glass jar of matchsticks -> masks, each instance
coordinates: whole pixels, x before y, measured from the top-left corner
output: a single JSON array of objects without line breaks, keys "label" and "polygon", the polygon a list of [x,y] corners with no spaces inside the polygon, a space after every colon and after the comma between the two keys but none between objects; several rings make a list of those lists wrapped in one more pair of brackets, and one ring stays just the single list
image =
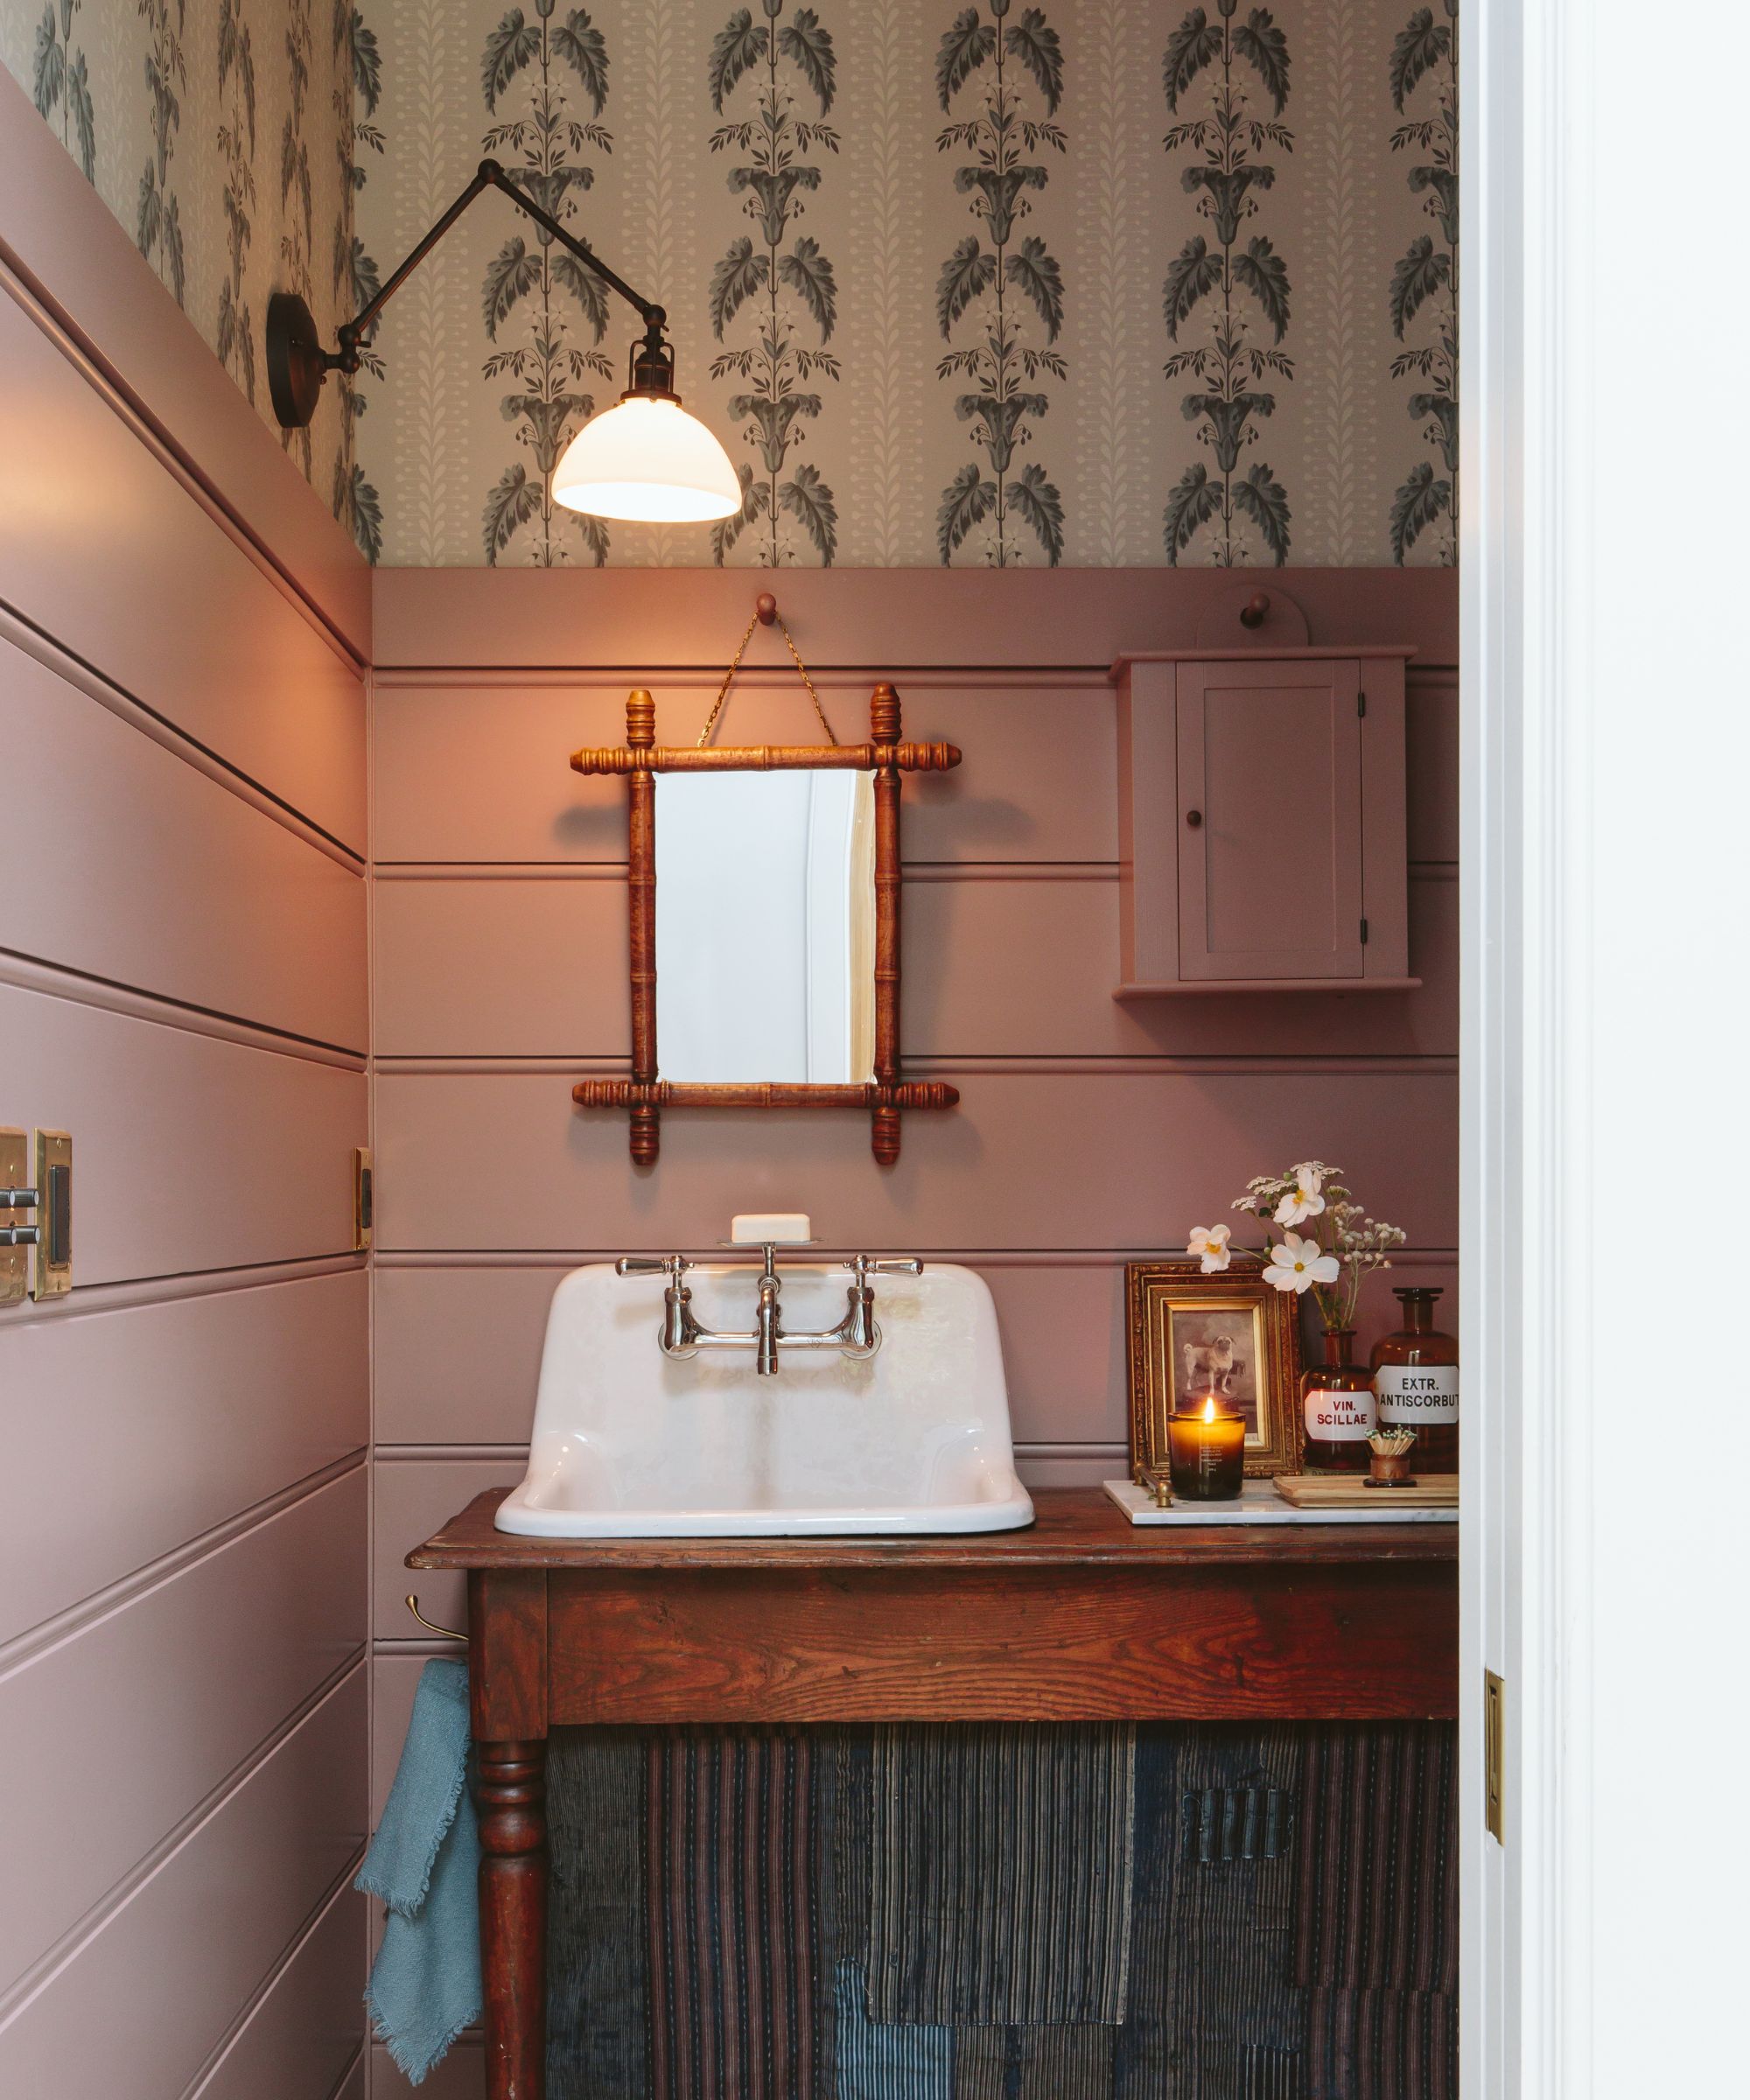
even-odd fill
[{"label": "glass jar of matchsticks", "polygon": [[1377,1430],[1369,1437],[1368,1486],[1383,1489],[1416,1485],[1411,1451],[1417,1441],[1417,1432],[1397,1428]]}]

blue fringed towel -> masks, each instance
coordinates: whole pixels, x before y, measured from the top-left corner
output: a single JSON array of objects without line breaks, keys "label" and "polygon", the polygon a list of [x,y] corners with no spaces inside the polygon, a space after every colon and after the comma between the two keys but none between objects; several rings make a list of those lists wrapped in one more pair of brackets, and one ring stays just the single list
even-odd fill
[{"label": "blue fringed towel", "polygon": [[467,1670],[462,1662],[431,1660],[424,1667],[398,1769],[382,1818],[354,1886],[388,1906],[384,1934],[369,1979],[365,2000],[376,2033],[403,2074],[417,2085],[482,2010],[477,1888],[480,1853],[475,1811],[466,1787],[470,1733]]}]

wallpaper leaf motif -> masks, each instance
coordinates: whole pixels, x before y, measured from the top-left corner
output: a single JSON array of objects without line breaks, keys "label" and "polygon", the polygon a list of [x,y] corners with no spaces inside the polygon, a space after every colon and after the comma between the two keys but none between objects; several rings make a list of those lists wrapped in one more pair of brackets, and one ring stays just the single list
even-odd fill
[{"label": "wallpaper leaf motif", "polygon": [[1387,71],[1394,107],[1404,114],[1419,86],[1431,83],[1434,104],[1432,116],[1413,117],[1391,134],[1393,152],[1412,150],[1428,157],[1412,166],[1407,180],[1438,233],[1418,235],[1393,270],[1387,295],[1393,332],[1398,340],[1410,340],[1411,323],[1423,319],[1426,339],[1393,359],[1390,374],[1397,381],[1414,376],[1427,383],[1408,396],[1407,413],[1420,426],[1424,442],[1438,449],[1446,471],[1441,476],[1427,460],[1418,464],[1393,497],[1388,519],[1392,559],[1402,566],[1422,536],[1432,532],[1442,565],[1456,564],[1459,520],[1458,465],[1459,298],[1457,0],[1443,0],[1443,20],[1429,6],[1417,9],[1395,39]]},{"label": "wallpaper leaf motif", "polygon": [[[354,231],[351,200],[366,185],[367,169],[360,152],[385,153],[384,130],[374,122],[382,91],[381,51],[374,33],[353,0],[335,0],[332,41],[338,63],[332,100],[336,121],[335,144],[342,178],[334,234],[333,284],[348,318],[359,312],[381,290],[380,267]],[[370,562],[381,559],[384,510],[380,494],[355,458],[357,424],[369,402],[357,374],[338,374],[343,439],[334,458],[332,508]],[[384,367],[367,339],[360,349],[363,373],[381,380]]]},{"label": "wallpaper leaf motif", "polygon": [[[496,344],[505,331],[518,337],[483,361],[482,376],[514,382],[500,399],[500,413],[534,462],[534,474],[521,458],[505,468],[487,496],[481,514],[481,542],[489,564],[520,545],[535,566],[563,565],[581,550],[598,567],[607,559],[611,538],[604,521],[555,505],[550,479],[564,450],[596,407],[593,394],[578,390],[588,376],[612,377],[612,362],[599,346],[609,323],[606,294],[599,281],[537,227],[532,248],[522,234],[508,238],[488,266],[480,291],[486,333]],[[488,36],[481,62],[480,86],[489,111],[505,118],[483,134],[484,151],[517,158],[514,174],[543,208],[563,222],[575,216],[575,199],[592,188],[596,172],[583,154],[612,151],[612,136],[598,122],[608,99],[609,52],[604,35],[586,10],[573,8],[556,24],[553,0],[543,0],[536,26],[513,7]],[[589,119],[574,114],[573,97],[580,94],[591,107]]]},{"label": "wallpaper leaf motif", "polygon": [[[832,262],[810,234],[790,232],[822,181],[821,167],[800,157],[818,148],[837,154],[839,134],[825,122],[799,116],[800,101],[780,62],[793,69],[825,119],[837,88],[833,37],[810,6],[784,20],[786,0],[760,0],[766,24],[756,24],[749,9],[738,9],[713,40],[706,71],[713,107],[720,116],[740,82],[754,82],[754,115],[718,126],[708,142],[713,154],[732,150],[751,157],[730,168],[726,185],[759,234],[738,235],[713,269],[708,303],[714,338],[723,342],[738,315],[756,328],[753,343],[718,354],[710,368],[713,380],[735,375],[746,386],[727,405],[764,471],[737,469],[744,487],[741,510],[711,530],[712,557],[720,566],[747,528],[763,524],[764,563],[774,567],[795,559],[804,543],[828,566],[836,553],[838,515],[834,492],[812,464],[790,465],[790,457],[823,408],[822,396],[802,383],[816,377],[839,380],[840,362],[824,348],[836,325],[838,290]],[[803,341],[804,327],[818,330],[820,349]]]},{"label": "wallpaper leaf motif", "polygon": [[[550,0],[550,71],[573,121],[608,126],[613,150],[564,144],[550,172],[502,151],[518,180],[575,208],[578,224],[675,315],[684,391],[738,462],[741,503],[722,528],[612,528],[611,561],[816,564],[995,562],[1060,563],[1391,562],[1394,493],[1426,460],[1397,513],[1408,560],[1443,559],[1452,525],[1438,500],[1457,393],[1433,368],[1450,296],[1454,176],[1420,132],[1393,150],[1393,126],[1433,125],[1452,49],[1446,0],[1332,8],[1312,0],[885,0],[855,10],[840,0]],[[533,345],[542,293],[522,290],[489,337],[481,302],[487,268],[514,233],[538,263],[534,230],[511,214],[490,215],[424,265],[391,314],[395,354],[384,381],[361,372],[358,453],[381,495],[382,560],[434,564],[542,559],[541,444],[620,390],[620,311],[590,273],[550,254],[550,293],[575,349],[611,352],[614,381],[561,368],[550,388],[486,364]],[[354,75],[357,121],[391,124],[394,181],[360,135],[359,272],[385,274],[451,197],[486,128],[530,117],[546,0],[354,0],[374,31],[381,101]],[[222,0],[188,0],[189,65],[207,100],[181,130],[172,172],[190,240],[189,298],[211,340],[224,264],[212,41]],[[258,92],[257,212],[244,285],[258,328],[280,237],[272,173],[286,97],[278,52],[288,0],[237,0],[251,24]],[[97,46],[90,0],[74,0],[73,41],[89,50],[102,151],[149,140],[139,78],[145,32],[126,4],[127,48]],[[319,47],[307,120],[325,293],[333,148],[327,130],[326,0],[316,0]],[[765,167],[755,144],[774,76],[788,105],[788,165]],[[1389,340],[1392,271],[1418,236],[1441,261],[1405,278],[1403,340]],[[1000,70],[1016,128],[1006,166],[986,164],[993,78]],[[42,0],[24,0],[6,60],[29,83]],[[780,347],[832,361],[769,383],[774,305]],[[1006,389],[988,374],[999,303],[1010,354]],[[1238,155],[1221,155],[1222,87],[1236,100]],[[552,530],[577,563],[594,550],[563,511]],[[568,33],[581,4],[612,56]],[[318,418],[318,452],[337,424],[334,382]],[[1200,350],[1204,367],[1163,377],[1166,360]],[[564,171],[594,165],[586,192]]]},{"label": "wallpaper leaf motif", "polygon": [[221,0],[217,51],[218,85],[224,109],[216,137],[225,172],[223,200],[228,228],[228,269],[220,283],[214,338],[215,353],[254,403],[256,374],[254,319],[243,287],[256,210],[256,92],[250,33],[240,0]]},{"label": "wallpaper leaf motif", "polygon": [[[19,0],[0,10],[0,60],[25,89],[45,124],[214,353],[216,361],[281,442],[263,378],[262,324],[268,297],[280,288],[302,292],[326,340],[346,313],[337,311],[341,259],[351,269],[352,83],[312,33],[312,11],[321,0]],[[296,438],[294,455],[344,518],[351,477],[336,465],[350,442],[341,385],[325,388],[312,430]],[[338,274],[331,289],[325,243],[332,225]],[[312,262],[312,226],[322,229],[323,264]],[[371,39],[371,66],[380,93],[381,54]]]},{"label": "wallpaper leaf motif", "polygon": [[181,306],[186,298],[186,259],[178,197],[170,187],[171,164],[182,116],[178,90],[186,91],[187,77],[183,42],[186,0],[137,0],[139,16],[147,24],[149,38],[144,64],[153,144],[139,181],[135,242],[141,254],[152,262]]},{"label": "wallpaper leaf motif", "polygon": [[[309,302],[313,299],[314,236],[312,178],[304,123],[314,59],[315,42],[311,0],[285,0],[284,51],[288,70],[290,100],[282,130],[280,162],[281,242],[282,285]],[[283,433],[284,449],[296,452],[306,480],[313,474],[312,438],[308,426]]]},{"label": "wallpaper leaf motif", "polygon": [[59,130],[64,147],[75,153],[87,181],[95,181],[96,146],[94,110],[84,48],[74,49],[72,41],[73,23],[81,0],[48,1],[37,30],[32,61],[32,96],[37,111],[52,123],[60,111]]},{"label": "wallpaper leaf motif", "polygon": [[[1214,248],[1201,234],[1189,237],[1166,275],[1162,304],[1170,341],[1201,317],[1208,340],[1172,354],[1163,367],[1168,380],[1188,376],[1200,383],[1180,399],[1181,413],[1214,454],[1219,481],[1199,462],[1186,468],[1162,514],[1168,562],[1176,565],[1207,531],[1209,558],[1218,566],[1251,564],[1263,553],[1279,566],[1288,560],[1291,514],[1285,489],[1261,461],[1239,475],[1241,454],[1259,440],[1258,424],[1274,415],[1277,396],[1258,384],[1266,376],[1292,381],[1294,365],[1280,348],[1292,318],[1287,264],[1268,237],[1255,234],[1237,253],[1241,228],[1260,212],[1256,194],[1274,188],[1278,166],[1259,157],[1269,151],[1292,152],[1293,135],[1278,121],[1289,99],[1291,63],[1287,38],[1268,9],[1255,8],[1235,27],[1236,0],[1219,0],[1220,27],[1200,7],[1190,10],[1168,42],[1163,59],[1163,88],[1171,114],[1202,84],[1205,108],[1170,127],[1162,142],[1169,154],[1189,151],[1200,157],[1182,170],[1181,186],[1215,234]],[[1269,119],[1255,115],[1248,78],[1255,80],[1274,111]],[[1256,339],[1263,329],[1270,334],[1268,348]]]},{"label": "wallpaper leaf motif", "polygon": [[[1033,438],[1032,425],[1050,410],[1050,397],[1032,383],[1042,374],[1064,380],[1068,368],[1059,352],[1027,342],[1025,304],[1032,306],[1050,345],[1056,341],[1065,316],[1062,271],[1042,239],[1031,234],[1011,248],[1017,225],[1032,213],[1031,194],[1046,188],[1047,168],[1023,157],[1047,148],[1064,154],[1068,141],[1054,118],[1064,91],[1064,60],[1058,34],[1036,6],[1007,23],[1012,0],[990,0],[991,24],[970,6],[960,11],[939,43],[935,75],[940,106],[949,114],[961,90],[979,80],[977,115],[942,129],[937,150],[962,150],[976,157],[956,168],[954,182],[983,228],[958,241],[937,278],[936,314],[942,336],[951,341],[955,325],[976,309],[984,340],[942,358],[936,376],[972,382],[956,400],[956,411],[990,459],[989,478],[976,462],[961,468],[941,494],[937,516],[937,550],[944,565],[976,534],[985,564],[1004,568],[1024,558],[1014,526],[1027,526],[1053,567],[1063,557],[1066,517],[1060,493],[1039,466],[1011,474],[1017,452]],[[1044,100],[1045,117],[1032,116],[1011,61]]]}]

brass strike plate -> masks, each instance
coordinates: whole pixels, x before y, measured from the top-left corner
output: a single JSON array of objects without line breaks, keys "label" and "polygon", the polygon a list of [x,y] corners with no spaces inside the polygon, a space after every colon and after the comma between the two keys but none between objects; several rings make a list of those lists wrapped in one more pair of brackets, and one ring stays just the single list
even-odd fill
[{"label": "brass strike plate", "polygon": [[[0,1128],[0,1191],[21,1190],[32,1186],[28,1135],[23,1129]],[[32,1251],[27,1245],[10,1245],[0,1241],[0,1308],[20,1302],[25,1297]],[[0,1228],[20,1228],[32,1222],[32,1213],[24,1208],[0,1205]]]},{"label": "brass strike plate", "polygon": [[1496,1673],[1486,1670],[1484,1690],[1484,1748],[1485,1825],[1488,1832],[1504,1846],[1504,1684]]},{"label": "brass strike plate", "polygon": [[39,1130],[36,1132],[35,1184],[39,1198],[36,1221],[38,1227],[31,1294],[38,1300],[66,1295],[72,1289],[72,1139],[67,1132]]},{"label": "brass strike plate", "polygon": [[374,1197],[373,1155],[369,1148],[355,1148],[354,1157],[354,1249],[359,1252],[369,1250],[373,1240]]}]

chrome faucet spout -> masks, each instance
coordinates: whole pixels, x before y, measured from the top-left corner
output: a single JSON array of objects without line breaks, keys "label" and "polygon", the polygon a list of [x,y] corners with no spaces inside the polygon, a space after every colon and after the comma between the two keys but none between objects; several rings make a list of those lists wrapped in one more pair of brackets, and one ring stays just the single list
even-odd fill
[{"label": "chrome faucet spout", "polygon": [[756,1374],[763,1376],[777,1375],[780,1368],[779,1349],[781,1335],[780,1315],[780,1284],[775,1270],[775,1247],[768,1242],[764,1248],[764,1267],[760,1281],[756,1322]]}]

